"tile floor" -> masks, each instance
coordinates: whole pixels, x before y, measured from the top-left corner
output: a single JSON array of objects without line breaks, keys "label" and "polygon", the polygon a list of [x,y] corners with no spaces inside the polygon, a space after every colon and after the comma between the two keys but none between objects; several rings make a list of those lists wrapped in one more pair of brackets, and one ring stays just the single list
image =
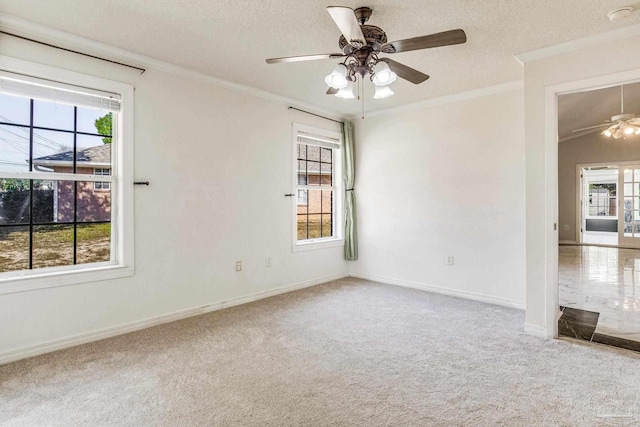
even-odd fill
[{"label": "tile floor", "polygon": [[[594,341],[632,341],[631,347],[637,347],[640,342],[640,249],[622,249],[606,247],[561,245],[559,249],[559,303],[564,307],[598,313],[596,328],[593,334]],[[571,321],[573,313],[567,315]]]}]

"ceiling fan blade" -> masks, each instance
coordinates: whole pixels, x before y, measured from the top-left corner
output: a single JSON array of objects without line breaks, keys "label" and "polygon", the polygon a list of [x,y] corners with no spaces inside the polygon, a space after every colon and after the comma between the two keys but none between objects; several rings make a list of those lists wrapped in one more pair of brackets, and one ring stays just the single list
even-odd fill
[{"label": "ceiling fan blade", "polygon": [[612,125],[612,123],[604,123],[602,124],[596,125],[582,128],[578,129],[572,130],[572,133],[575,133],[584,131],[588,130],[601,128],[608,127]]},{"label": "ceiling fan blade", "polygon": [[327,95],[334,95],[338,93],[339,91],[339,89],[331,88],[330,86],[326,92]]},{"label": "ceiling fan blade", "polygon": [[331,54],[320,54],[310,55],[296,56],[266,59],[267,64],[281,63],[296,62],[312,60],[327,59],[332,59],[344,57],[345,55],[341,53],[335,53]]},{"label": "ceiling fan blade", "polygon": [[388,58],[380,58],[379,60],[387,63],[390,69],[394,72],[400,77],[412,83],[417,84],[421,83],[429,79],[429,76],[417,70],[395,61]]},{"label": "ceiling fan blade", "polygon": [[439,33],[402,40],[387,43],[382,46],[382,52],[387,53],[392,53],[401,52],[452,45],[465,43],[467,40],[465,32],[461,29],[457,29]]},{"label": "ceiling fan blade", "polygon": [[600,133],[601,129],[589,129],[581,131],[572,131],[572,134],[569,134],[563,137],[559,137],[558,142],[563,142],[571,140],[596,133]]},{"label": "ceiling fan blade", "polygon": [[337,6],[328,6],[327,10],[349,44],[354,45],[354,41],[357,48],[366,45],[366,41],[355,15],[353,9],[347,7]]}]

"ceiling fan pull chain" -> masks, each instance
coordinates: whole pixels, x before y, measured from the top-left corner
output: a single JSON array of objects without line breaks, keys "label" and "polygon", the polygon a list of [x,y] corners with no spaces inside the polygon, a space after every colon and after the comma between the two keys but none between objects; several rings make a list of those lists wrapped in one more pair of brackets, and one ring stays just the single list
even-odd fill
[{"label": "ceiling fan pull chain", "polygon": [[362,89],[361,104],[362,119],[363,121],[365,117],[364,114],[364,80],[361,85]]}]

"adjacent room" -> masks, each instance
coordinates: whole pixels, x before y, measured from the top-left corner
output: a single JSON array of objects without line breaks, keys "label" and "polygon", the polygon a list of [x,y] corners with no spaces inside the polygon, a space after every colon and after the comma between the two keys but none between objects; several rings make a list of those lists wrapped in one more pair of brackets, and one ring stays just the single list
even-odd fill
[{"label": "adjacent room", "polygon": [[640,111],[640,83],[632,82],[626,84],[560,95],[558,99],[558,134],[559,225],[560,305],[563,313],[559,321],[559,334],[640,351],[640,302],[637,295],[640,282],[640,219],[639,210],[640,152],[637,145],[640,127],[633,111]]},{"label": "adjacent room", "polygon": [[[265,1],[251,4],[196,0],[188,2],[117,0],[107,2],[4,0],[0,5],[0,426],[338,425],[634,425],[640,423],[638,349],[594,339],[595,334],[633,338],[609,312],[594,310],[616,303],[605,293],[614,288],[627,325],[636,326],[639,249],[633,249],[639,223],[640,131],[617,139],[614,126],[640,127],[640,56],[640,6],[620,0],[465,1],[461,0],[342,2]],[[601,314],[588,338],[564,333],[560,307]],[[569,280],[595,277],[602,289],[571,292]],[[599,144],[608,155],[594,157],[590,148]],[[583,268],[568,273],[566,264]]]}]

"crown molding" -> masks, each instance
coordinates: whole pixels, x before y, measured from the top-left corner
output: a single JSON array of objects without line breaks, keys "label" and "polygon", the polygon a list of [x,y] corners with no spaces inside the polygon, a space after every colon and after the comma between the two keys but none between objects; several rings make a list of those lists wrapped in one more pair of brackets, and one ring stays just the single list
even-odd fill
[{"label": "crown molding", "polygon": [[[414,103],[386,109],[374,111],[367,113],[367,117],[383,115],[402,112],[407,112],[447,104],[454,103],[504,92],[519,90],[523,90],[524,84],[523,79],[514,81],[458,93],[457,94],[447,95]],[[356,119],[360,115],[354,115],[349,119]]]},{"label": "crown molding", "polygon": [[8,32],[65,48],[75,50],[92,55],[101,56],[114,61],[130,63],[143,68],[156,70],[218,86],[223,88],[287,105],[301,108],[339,120],[345,120],[347,117],[334,111],[325,110],[313,105],[305,103],[295,99],[282,96],[266,91],[226,80],[211,75],[196,71],[171,63],[136,53],[63,31],[54,29],[49,27],[6,14],[0,12],[0,29]]},{"label": "crown molding", "polygon": [[640,24],[635,24],[629,26],[591,36],[574,40],[559,44],[531,51],[520,53],[515,55],[516,59],[522,64],[533,61],[554,56],[595,46],[606,42],[615,41],[635,36],[640,35]]}]

